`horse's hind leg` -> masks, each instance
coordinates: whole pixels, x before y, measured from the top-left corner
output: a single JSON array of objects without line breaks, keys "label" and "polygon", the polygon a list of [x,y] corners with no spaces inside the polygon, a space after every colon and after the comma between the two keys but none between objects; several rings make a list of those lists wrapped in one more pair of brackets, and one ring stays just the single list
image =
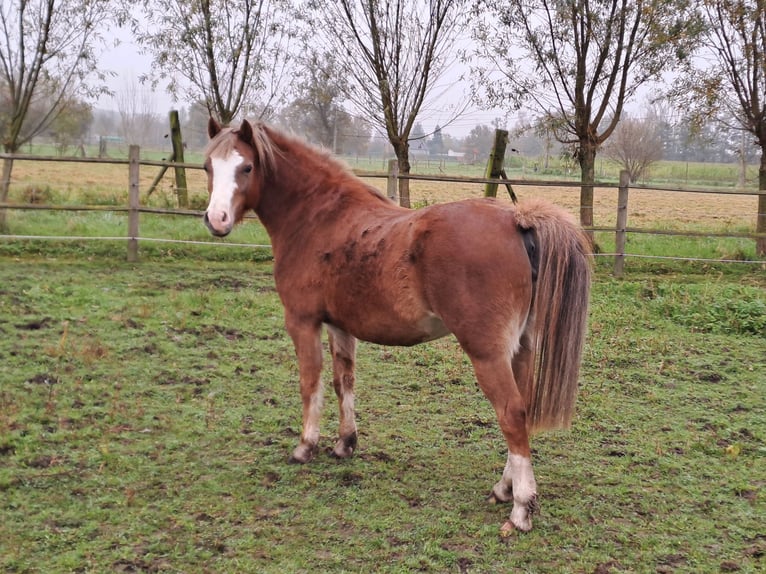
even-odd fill
[{"label": "horse's hind leg", "polygon": [[354,396],[356,339],[344,331],[328,326],[328,332],[333,365],[333,383],[339,404],[339,437],[332,454],[339,458],[346,458],[352,455],[357,445],[357,431],[355,419]]},{"label": "horse's hind leg", "polygon": [[503,531],[509,531],[515,528],[526,532],[532,528],[531,516],[537,508],[536,483],[531,463],[529,441],[526,420],[526,401],[517,386],[510,358],[504,354],[495,358],[471,358],[479,385],[495,409],[499,424],[508,446],[508,459],[501,479],[494,487],[490,496],[491,500],[503,502],[513,500],[513,507],[510,517],[510,521],[503,525]]}]

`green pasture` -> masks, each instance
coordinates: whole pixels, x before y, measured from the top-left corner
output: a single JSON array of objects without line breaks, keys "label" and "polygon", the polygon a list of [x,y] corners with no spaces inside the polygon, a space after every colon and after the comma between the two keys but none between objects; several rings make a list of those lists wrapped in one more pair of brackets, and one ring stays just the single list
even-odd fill
[{"label": "green pasture", "polygon": [[[766,281],[763,264],[671,260],[664,257],[755,262],[754,241],[734,238],[628,235],[627,252],[656,258],[627,258],[623,280],[611,278],[612,257],[598,256],[577,416],[571,430],[535,436],[532,447],[542,506],[531,533],[503,539],[498,532],[511,507],[489,505],[484,498],[502,471],[506,458],[492,409],[476,387],[469,363],[451,338],[408,349],[360,345],[357,388],[360,446],[353,460],[337,462],[324,452],[308,466],[285,464],[300,432],[298,373],[272,277],[272,258],[264,229],[249,219],[228,239],[212,239],[197,216],[141,215],[138,264],[125,263],[127,218],[122,211],[7,210],[10,235],[64,238],[0,240],[0,572],[410,573],[569,572],[762,572],[766,567]],[[76,166],[55,173],[38,164],[12,186],[12,202],[121,207],[127,204],[126,170]],[[651,226],[697,232],[749,232],[747,228],[658,220]],[[328,390],[321,446],[331,448],[338,422],[333,395]],[[144,206],[174,207],[173,185],[164,181]],[[598,231],[595,238],[603,254],[614,251],[614,234]],[[204,184],[194,183],[191,206],[205,208]],[[141,168],[143,177],[153,178],[154,168]]]},{"label": "green pasture", "polygon": [[[104,572],[361,573],[473,573],[764,572],[766,556],[766,274],[750,265],[636,262],[622,280],[611,279],[605,262],[597,265],[577,413],[571,430],[537,435],[532,442],[542,508],[530,533],[503,539],[498,531],[511,508],[487,504],[485,497],[505,464],[504,446],[491,408],[476,386],[469,363],[451,337],[409,349],[360,345],[357,403],[361,442],[353,460],[335,461],[325,451],[305,467],[286,464],[300,432],[298,373],[271,274],[272,264],[268,250],[198,246],[143,244],[140,264],[123,263],[124,246],[110,242],[0,242],[0,571],[34,573]],[[320,447],[330,449],[338,422],[334,398],[328,390]],[[174,234],[196,237],[197,219],[179,219]],[[238,230],[236,241],[259,237],[255,223]]]}]

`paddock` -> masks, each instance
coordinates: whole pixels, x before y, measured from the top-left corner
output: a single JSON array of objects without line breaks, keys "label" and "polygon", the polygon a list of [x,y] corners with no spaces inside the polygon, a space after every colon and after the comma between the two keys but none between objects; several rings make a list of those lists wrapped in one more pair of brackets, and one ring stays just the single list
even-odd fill
[{"label": "paddock", "polygon": [[34,572],[108,571],[407,572],[480,572],[761,571],[765,565],[766,361],[764,354],[765,275],[751,266],[672,265],[627,268],[626,277],[616,281],[603,266],[597,268],[577,409],[571,430],[539,434],[532,439],[533,457],[545,498],[532,532],[501,538],[497,526],[509,509],[485,503],[478,494],[505,465],[505,447],[491,408],[474,383],[470,365],[452,338],[409,349],[360,344],[357,407],[361,425],[356,458],[339,462],[330,457],[338,420],[328,407],[317,459],[303,468],[285,464],[300,431],[298,375],[268,261],[220,261],[220,251],[199,254],[195,260],[157,253],[138,264],[62,246],[52,253],[1,255],[0,358],[4,364],[0,394],[0,565],[5,571]]}]

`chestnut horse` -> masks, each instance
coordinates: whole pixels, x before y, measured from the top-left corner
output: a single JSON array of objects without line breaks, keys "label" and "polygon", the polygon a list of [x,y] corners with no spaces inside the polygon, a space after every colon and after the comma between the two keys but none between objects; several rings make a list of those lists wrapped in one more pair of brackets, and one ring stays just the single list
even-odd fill
[{"label": "chestnut horse", "polygon": [[492,502],[514,501],[510,518],[502,527],[503,533],[532,528],[531,516],[537,508],[536,484],[530,458],[529,435],[533,430],[569,426],[573,411],[587,316],[591,268],[588,239],[568,213],[540,199],[512,206],[490,199],[473,199],[409,210],[395,204],[358,178],[329,154],[265,125],[242,122],[239,128],[222,127],[211,117],[204,166],[208,176],[209,204],[203,219],[212,234],[225,237],[248,210],[254,210],[270,236],[273,248],[275,284],[284,307],[286,328],[293,341],[298,361],[303,414],[302,439],[289,460],[306,463],[317,453],[321,406],[322,328],[327,327],[333,370],[333,383],[340,409],[339,436],[332,455],[342,458],[351,456],[357,445],[354,399],[356,339],[386,345],[414,345],[452,333],[472,362],[478,384],[494,408],[508,448],[507,465],[489,497]]}]

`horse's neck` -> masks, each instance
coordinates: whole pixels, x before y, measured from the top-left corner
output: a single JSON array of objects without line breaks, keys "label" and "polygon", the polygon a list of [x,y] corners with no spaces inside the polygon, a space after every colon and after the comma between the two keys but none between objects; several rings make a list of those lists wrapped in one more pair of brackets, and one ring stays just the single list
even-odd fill
[{"label": "horse's neck", "polygon": [[347,178],[354,178],[349,174],[344,173],[342,168],[333,161],[328,162],[315,151],[301,143],[285,139],[275,141],[282,153],[278,154],[274,168],[266,177],[256,213],[266,227],[273,239],[285,227],[293,228],[314,215],[335,200],[334,195],[341,193],[338,189],[338,181]]},{"label": "horse's neck", "polygon": [[292,238],[303,233],[309,233],[323,218],[332,224],[345,216],[348,221],[356,218],[349,213],[356,209],[369,210],[371,206],[383,209],[397,209],[393,204],[369,188],[341,164],[309,148],[299,147],[295,153],[285,153],[280,156],[275,169],[266,179],[256,213],[268,231],[273,243],[280,241],[283,236]]}]

